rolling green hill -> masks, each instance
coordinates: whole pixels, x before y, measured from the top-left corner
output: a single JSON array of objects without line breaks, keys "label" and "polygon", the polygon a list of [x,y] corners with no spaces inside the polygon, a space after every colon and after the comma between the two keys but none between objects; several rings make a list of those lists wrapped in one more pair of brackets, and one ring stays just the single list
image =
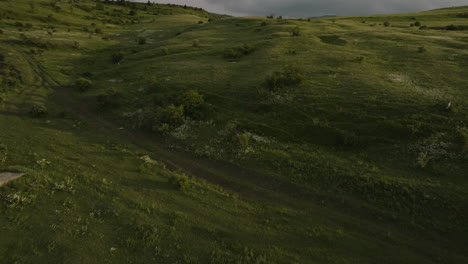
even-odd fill
[{"label": "rolling green hill", "polygon": [[21,172],[27,175],[0,186],[0,263],[269,263],[468,263],[468,48],[468,6],[399,15],[297,19],[223,16],[190,7],[156,4],[125,4],[89,1],[4,0],[0,2],[0,172]]}]

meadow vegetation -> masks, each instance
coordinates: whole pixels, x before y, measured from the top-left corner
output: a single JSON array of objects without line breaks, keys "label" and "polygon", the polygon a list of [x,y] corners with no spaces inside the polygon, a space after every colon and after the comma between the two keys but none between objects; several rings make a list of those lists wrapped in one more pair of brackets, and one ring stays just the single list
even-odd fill
[{"label": "meadow vegetation", "polygon": [[468,51],[468,6],[407,14],[301,19],[288,19],[271,15],[264,17],[230,17],[187,6],[120,1],[0,0],[0,172],[26,172],[25,176],[0,187],[0,263],[288,263],[468,263],[468,227],[468,98],[467,87]]}]

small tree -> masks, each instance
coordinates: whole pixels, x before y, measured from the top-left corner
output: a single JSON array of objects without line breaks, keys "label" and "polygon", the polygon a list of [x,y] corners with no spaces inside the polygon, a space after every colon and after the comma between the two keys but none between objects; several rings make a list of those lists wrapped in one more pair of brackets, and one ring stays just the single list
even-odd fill
[{"label": "small tree", "polygon": [[29,112],[30,116],[34,118],[41,118],[47,116],[48,112],[46,107],[45,106],[45,105],[38,103],[37,103],[33,105],[32,106]]},{"label": "small tree", "polygon": [[421,23],[418,21],[414,23],[414,26],[419,27],[421,26]]},{"label": "small tree", "polygon": [[75,87],[78,91],[82,92],[86,92],[87,91],[91,88],[92,84],[93,83],[89,80],[84,78],[79,78],[75,83]]},{"label": "small tree", "polygon": [[283,72],[275,72],[270,76],[267,79],[267,84],[269,88],[273,91],[277,91],[284,87],[291,86],[293,86],[301,84],[304,78],[300,70],[294,67],[290,67],[292,66],[286,68]]},{"label": "small tree", "polygon": [[117,53],[112,54],[111,59],[112,57],[112,62],[115,64],[117,64],[121,62],[124,57],[122,53],[121,52],[117,52]]},{"label": "small tree", "polygon": [[205,103],[204,96],[198,92],[194,90],[189,90],[184,93],[181,96],[179,100],[180,104],[184,106],[184,113],[188,116],[194,118],[201,118],[202,114],[201,111]]},{"label": "small tree", "polygon": [[383,25],[386,27],[389,27],[391,25],[390,22],[386,21],[386,23],[385,21]]},{"label": "small tree", "polygon": [[300,36],[301,35],[300,28],[299,27],[295,27],[292,32],[292,36]]},{"label": "small tree", "polygon": [[138,37],[137,43],[140,45],[145,45],[146,43],[146,38],[142,37],[140,37],[139,39]]}]

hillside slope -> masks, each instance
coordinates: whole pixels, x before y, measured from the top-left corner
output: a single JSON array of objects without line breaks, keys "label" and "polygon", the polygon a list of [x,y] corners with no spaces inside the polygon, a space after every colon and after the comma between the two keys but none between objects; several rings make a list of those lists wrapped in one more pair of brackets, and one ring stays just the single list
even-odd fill
[{"label": "hillside slope", "polygon": [[468,6],[402,15],[300,19],[237,18],[212,14],[196,8],[167,5],[123,5],[78,1],[0,1],[0,172],[23,172],[27,175],[0,187],[0,255],[3,263],[389,263],[468,263],[467,245],[468,97]]}]

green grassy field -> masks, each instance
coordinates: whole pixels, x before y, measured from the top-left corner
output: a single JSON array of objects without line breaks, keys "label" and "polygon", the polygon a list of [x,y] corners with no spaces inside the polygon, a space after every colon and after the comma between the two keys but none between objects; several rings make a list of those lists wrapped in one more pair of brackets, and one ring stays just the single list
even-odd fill
[{"label": "green grassy field", "polygon": [[0,172],[23,172],[27,175],[0,187],[0,263],[278,263],[468,263],[468,53],[468,7],[450,8],[411,14],[307,19],[272,19],[257,17],[230,17],[182,6],[137,4],[124,6],[86,1],[0,0]]}]

